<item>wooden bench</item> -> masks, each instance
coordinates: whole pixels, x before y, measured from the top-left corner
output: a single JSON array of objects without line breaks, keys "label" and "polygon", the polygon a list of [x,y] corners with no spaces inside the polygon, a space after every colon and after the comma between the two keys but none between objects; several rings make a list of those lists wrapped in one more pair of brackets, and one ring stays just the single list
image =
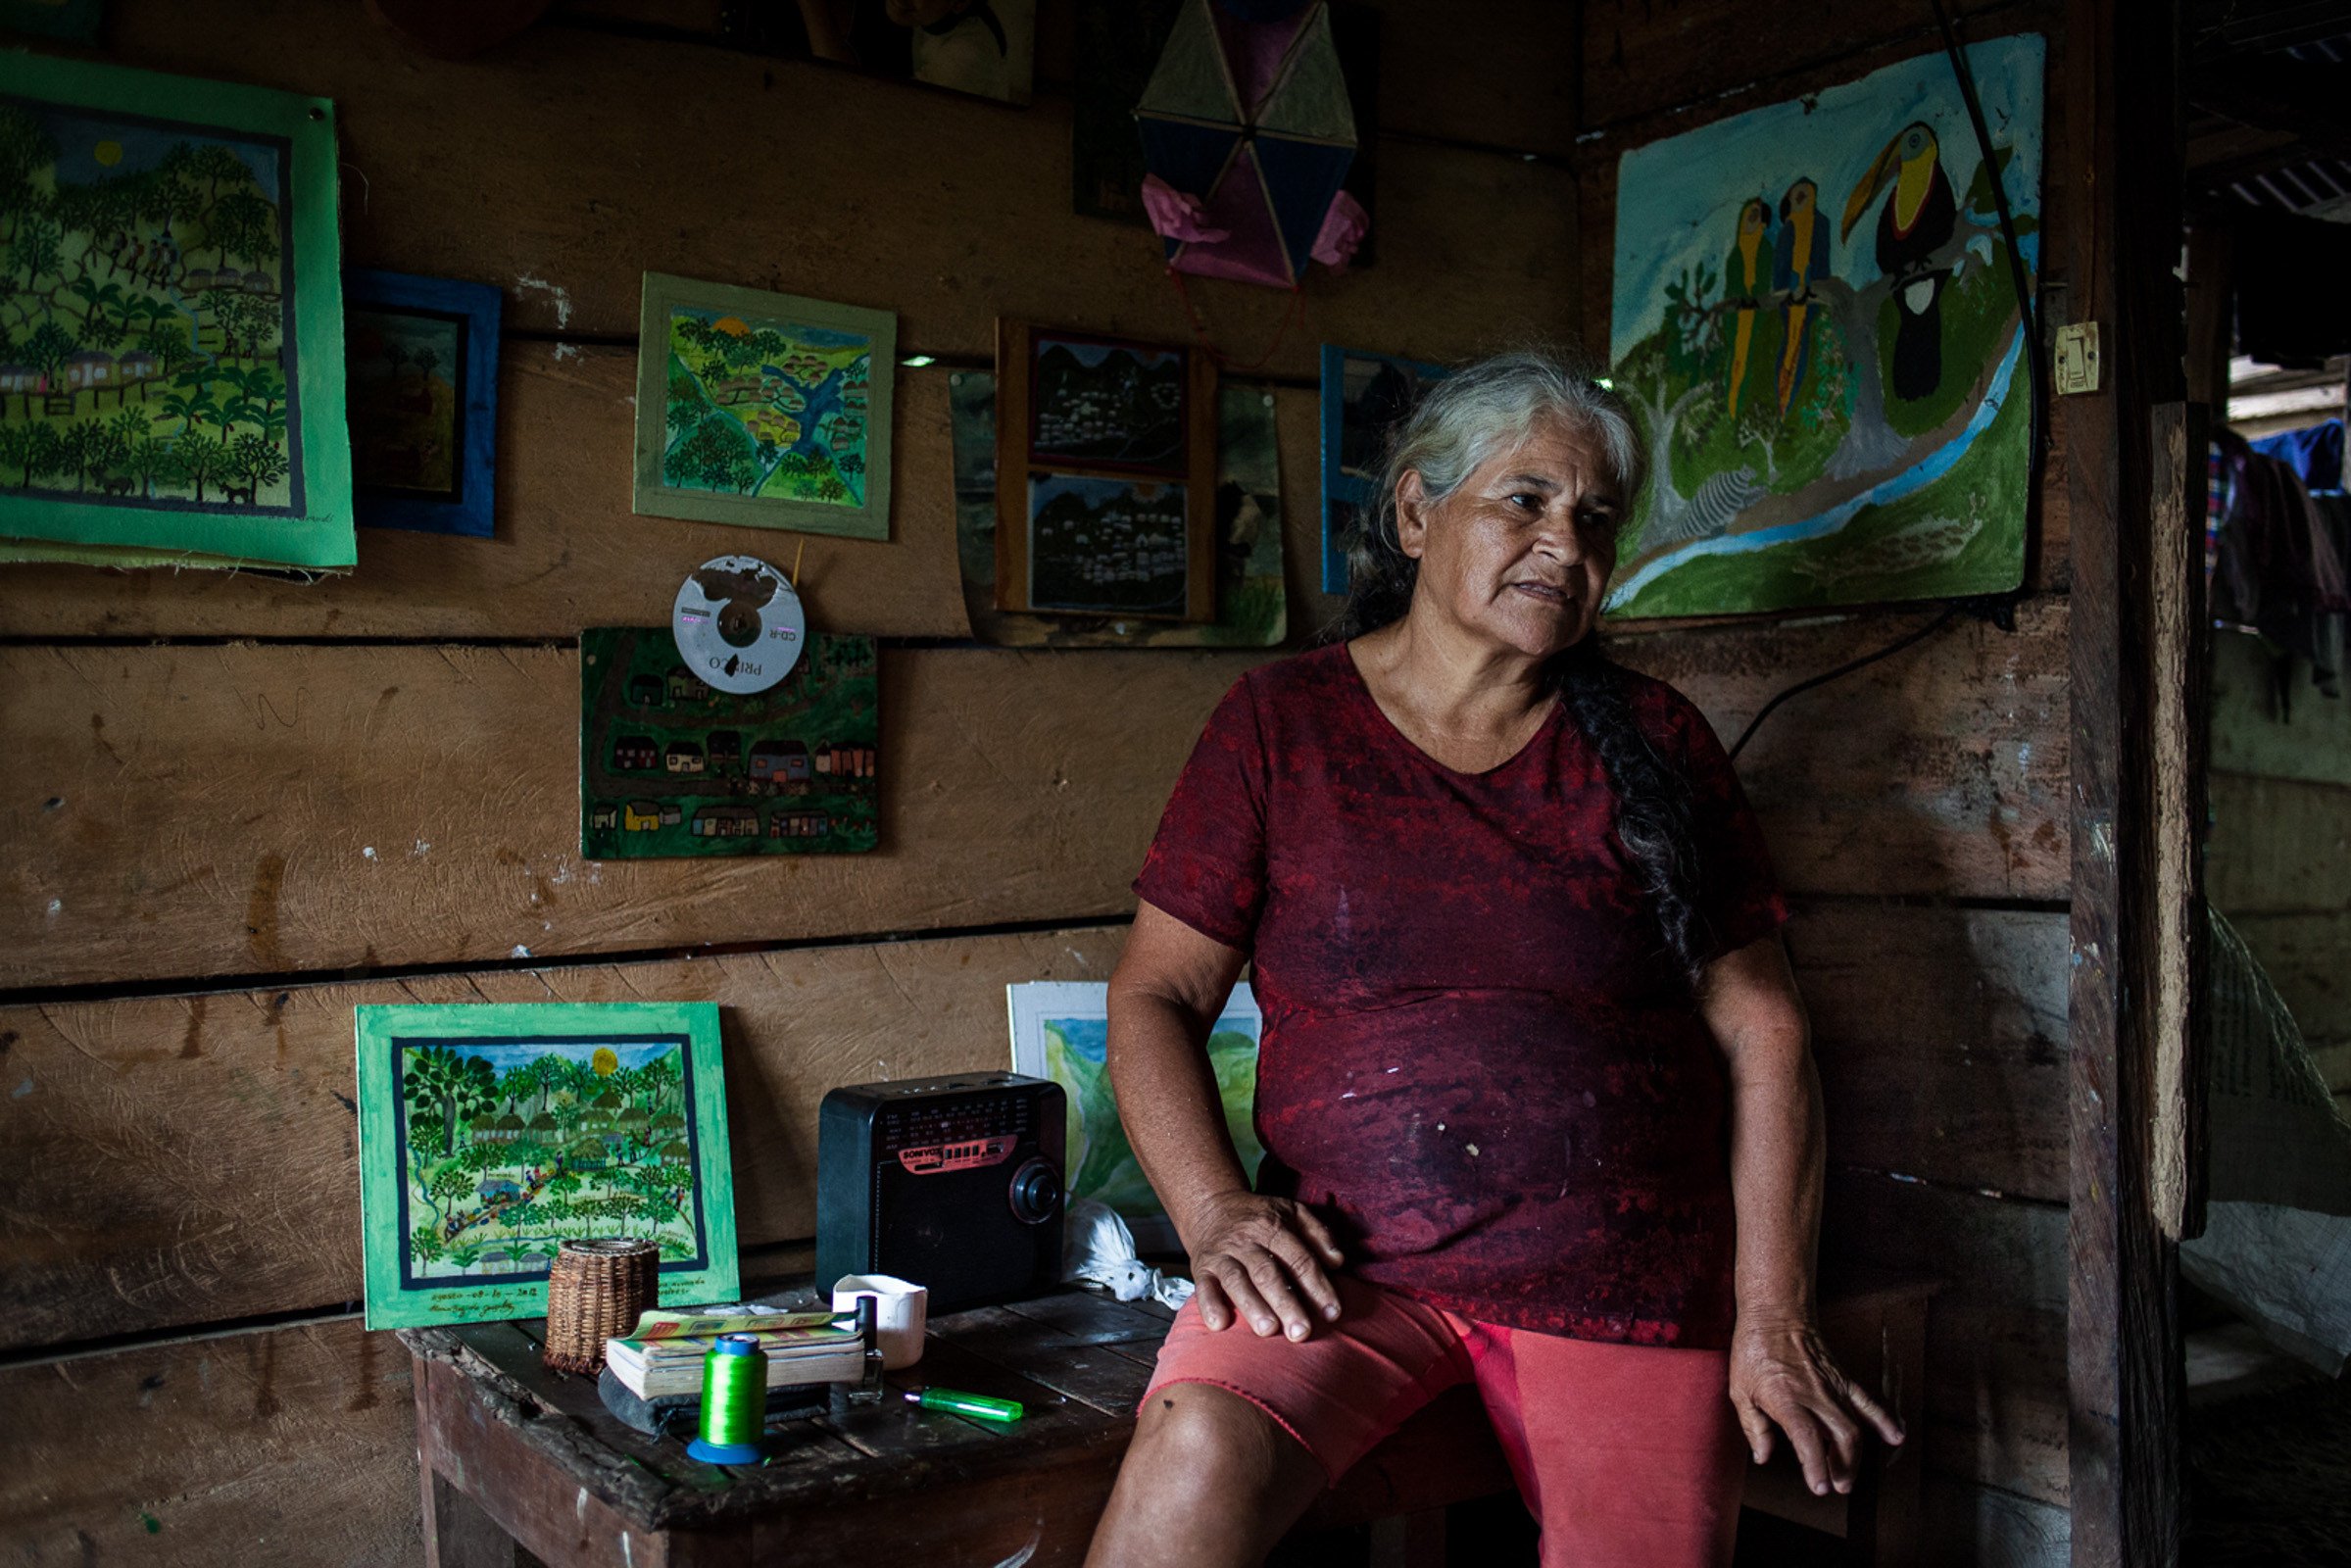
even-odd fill
[{"label": "wooden bench", "polygon": [[[948,1568],[1033,1568],[1080,1562],[1130,1438],[1135,1410],[1170,1313],[1072,1292],[933,1319],[923,1362],[887,1380],[896,1389],[935,1383],[1023,1401],[1029,1416],[1009,1428],[923,1410],[899,1399],[790,1423],[762,1466],[711,1467],[687,1458],[681,1444],[637,1434],[603,1409],[593,1379],[553,1372],[538,1360],[540,1323],[497,1323],[401,1332],[415,1359],[427,1568],[515,1568],[517,1545],[551,1568],[706,1568],[913,1560]],[[1372,1523],[1372,1556],[1382,1566],[1443,1563],[1445,1505],[1510,1489],[1509,1472],[1472,1391],[1445,1395],[1368,1456],[1316,1503],[1300,1530]],[[1847,1562],[1908,1563],[1916,1533],[1919,1444],[1873,1451],[1851,1498],[1814,1499],[1782,1464],[1755,1471],[1747,1503],[1845,1538]],[[1849,1370],[1915,1425],[1929,1285],[1889,1283],[1837,1298],[1826,1314],[1829,1337]]]}]

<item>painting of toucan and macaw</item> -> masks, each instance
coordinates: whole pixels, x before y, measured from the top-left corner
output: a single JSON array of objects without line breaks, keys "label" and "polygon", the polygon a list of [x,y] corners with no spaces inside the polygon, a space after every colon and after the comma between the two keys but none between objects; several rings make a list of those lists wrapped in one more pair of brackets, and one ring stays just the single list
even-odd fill
[{"label": "painting of toucan and macaw", "polygon": [[1627,617],[1730,612],[2000,592],[2022,582],[2031,433],[2028,347],[1992,181],[2004,188],[2028,288],[2038,286],[2043,40],[2020,35],[1968,49],[1991,153],[1986,161],[1946,54],[1926,55],[1821,93],[1768,107],[1628,152],[1619,162],[1610,380],[1633,408],[1650,458],[1650,483],[1625,527],[1608,608]]}]

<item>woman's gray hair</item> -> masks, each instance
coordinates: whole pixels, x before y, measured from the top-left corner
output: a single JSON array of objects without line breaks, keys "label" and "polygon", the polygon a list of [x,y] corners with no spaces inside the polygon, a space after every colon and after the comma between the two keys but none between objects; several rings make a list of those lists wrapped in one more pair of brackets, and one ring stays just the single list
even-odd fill
[{"label": "woman's gray hair", "polygon": [[1348,550],[1351,587],[1338,635],[1354,638],[1402,617],[1409,608],[1419,564],[1400,549],[1396,493],[1405,472],[1417,471],[1429,501],[1442,502],[1496,452],[1514,450],[1542,424],[1554,418],[1596,440],[1628,512],[1645,476],[1645,459],[1639,433],[1623,405],[1595,379],[1594,367],[1573,351],[1527,348],[1494,355],[1426,384],[1415,406],[1392,429],[1373,505]]}]

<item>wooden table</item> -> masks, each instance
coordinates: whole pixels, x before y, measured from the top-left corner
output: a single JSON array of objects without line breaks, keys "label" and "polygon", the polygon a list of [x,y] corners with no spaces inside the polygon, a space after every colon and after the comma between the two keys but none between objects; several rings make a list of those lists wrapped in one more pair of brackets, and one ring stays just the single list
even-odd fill
[{"label": "wooden table", "polygon": [[[538,1360],[538,1322],[402,1331],[415,1359],[427,1568],[515,1568],[517,1545],[552,1568],[693,1568],[912,1561],[939,1568],[1036,1568],[1080,1562],[1132,1433],[1133,1414],[1172,1313],[1074,1292],[933,1319],[923,1361],[887,1379],[894,1389],[939,1384],[1023,1401],[1028,1418],[1008,1428],[921,1409],[898,1399],[791,1423],[763,1466],[712,1467],[687,1458],[681,1444],[635,1433],[604,1409],[592,1379],[553,1371]],[[1471,1390],[1452,1390],[1370,1454],[1319,1500],[1300,1530],[1372,1522],[1372,1558],[1382,1566],[1443,1563],[1444,1505],[1509,1489],[1508,1469]],[[1916,1444],[1873,1456],[1853,1498],[1824,1501],[1757,1470],[1747,1501],[1845,1537],[1851,1562],[1911,1561],[1919,1464]],[[1831,1302],[1830,1335],[1850,1370],[1915,1423],[1928,1286],[1891,1286]]]}]

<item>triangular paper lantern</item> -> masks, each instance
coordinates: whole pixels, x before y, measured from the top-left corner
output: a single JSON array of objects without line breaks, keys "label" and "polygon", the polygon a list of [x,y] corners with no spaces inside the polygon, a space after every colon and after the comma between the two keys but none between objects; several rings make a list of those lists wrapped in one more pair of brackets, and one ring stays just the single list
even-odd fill
[{"label": "triangular paper lantern", "polygon": [[1224,231],[1221,238],[1166,239],[1169,264],[1181,271],[1294,287],[1355,153],[1356,131],[1324,0],[1310,0],[1286,8],[1274,0],[1186,0],[1136,112],[1148,172],[1199,205],[1200,232]]}]

